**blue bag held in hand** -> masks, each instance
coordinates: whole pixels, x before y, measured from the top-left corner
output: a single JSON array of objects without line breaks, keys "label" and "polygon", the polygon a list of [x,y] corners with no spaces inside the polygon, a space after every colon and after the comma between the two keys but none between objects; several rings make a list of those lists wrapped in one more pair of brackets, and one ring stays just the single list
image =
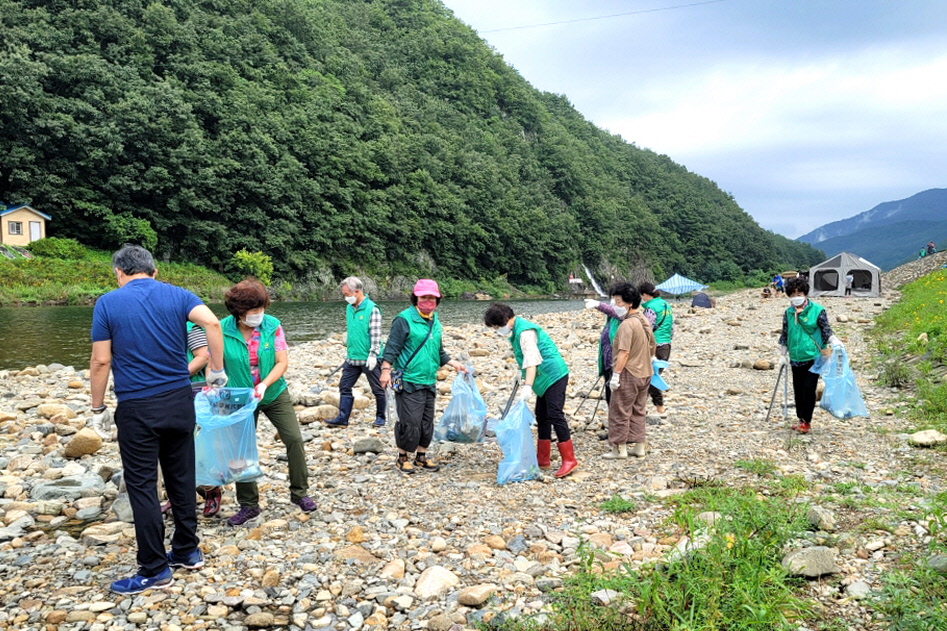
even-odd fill
[{"label": "blue bag held in hand", "polygon": [[665,391],[669,389],[668,384],[664,381],[659,372],[661,370],[668,367],[669,363],[668,361],[656,359],[652,361],[653,374],[651,378],[650,384],[659,390]]},{"label": "blue bag held in hand", "polygon": [[496,426],[495,431],[498,443],[503,452],[504,456],[498,467],[497,478],[497,483],[501,485],[511,482],[520,482],[534,479],[538,477],[540,472],[537,458],[536,449],[533,443],[531,428],[534,418],[526,403],[522,401],[518,401],[509,412]]},{"label": "blue bag held in hand", "polygon": [[197,429],[195,433],[196,485],[218,486],[232,482],[248,482],[258,479],[263,475],[259,466],[255,424],[253,414],[258,402],[252,388],[221,388],[203,390],[195,395],[195,408]]},{"label": "blue bag held in hand", "polygon": [[847,354],[843,347],[834,347],[831,355],[827,357],[821,367],[821,375],[825,381],[825,385],[820,405],[824,409],[837,418],[845,419],[857,416],[868,417],[868,412],[856,383],[855,376],[849,365]]},{"label": "blue bag held in hand", "polygon": [[435,440],[462,443],[474,443],[482,441],[484,426],[484,421],[487,413],[486,406],[477,386],[472,371],[467,373],[459,373],[454,379],[451,386],[452,397],[440,420],[434,430],[433,436]]}]

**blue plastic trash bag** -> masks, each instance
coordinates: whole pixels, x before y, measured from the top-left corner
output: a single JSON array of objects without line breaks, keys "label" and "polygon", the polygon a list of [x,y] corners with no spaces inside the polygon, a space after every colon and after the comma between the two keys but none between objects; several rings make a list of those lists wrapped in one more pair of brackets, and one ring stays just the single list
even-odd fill
[{"label": "blue plastic trash bag", "polygon": [[849,365],[847,354],[843,347],[835,347],[822,365],[821,374],[825,381],[825,385],[820,405],[824,409],[837,418],[845,419],[857,416],[868,417],[868,412],[856,383],[855,376]]},{"label": "blue plastic trash bag", "polygon": [[521,482],[537,478],[540,472],[537,459],[536,450],[532,436],[531,428],[534,418],[526,403],[519,400],[496,426],[495,431],[498,443],[505,456],[499,464],[497,475],[497,483],[501,485],[511,482]]},{"label": "blue plastic trash bag", "polygon": [[195,407],[197,428],[195,435],[196,485],[217,486],[234,482],[250,482],[263,476],[259,465],[255,425],[253,415],[258,402],[251,388],[226,388],[212,389],[208,388],[195,395]]},{"label": "blue plastic trash bag", "polygon": [[452,397],[440,420],[434,430],[433,436],[435,440],[462,443],[474,443],[482,441],[486,414],[486,405],[479,391],[471,370],[467,373],[459,373],[454,379],[451,386]]},{"label": "blue plastic trash bag", "polygon": [[669,387],[658,372],[668,367],[669,363],[668,361],[655,359],[652,362],[653,373],[650,384],[659,390],[665,391],[669,389]]}]

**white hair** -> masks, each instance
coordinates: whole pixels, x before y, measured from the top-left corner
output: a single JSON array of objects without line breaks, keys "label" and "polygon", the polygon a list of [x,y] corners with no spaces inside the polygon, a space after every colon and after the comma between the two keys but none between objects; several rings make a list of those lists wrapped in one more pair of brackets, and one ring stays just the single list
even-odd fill
[{"label": "white hair", "polygon": [[341,281],[340,286],[347,286],[350,290],[354,292],[363,290],[363,282],[357,277],[351,276],[346,278]]}]

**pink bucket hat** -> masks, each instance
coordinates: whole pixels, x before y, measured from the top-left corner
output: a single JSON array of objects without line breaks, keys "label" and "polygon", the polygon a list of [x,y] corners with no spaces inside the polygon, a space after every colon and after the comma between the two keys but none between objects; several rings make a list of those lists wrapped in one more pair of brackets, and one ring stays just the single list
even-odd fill
[{"label": "pink bucket hat", "polygon": [[438,285],[434,280],[428,279],[419,279],[413,289],[413,294],[416,296],[432,295],[439,298],[441,297]]}]

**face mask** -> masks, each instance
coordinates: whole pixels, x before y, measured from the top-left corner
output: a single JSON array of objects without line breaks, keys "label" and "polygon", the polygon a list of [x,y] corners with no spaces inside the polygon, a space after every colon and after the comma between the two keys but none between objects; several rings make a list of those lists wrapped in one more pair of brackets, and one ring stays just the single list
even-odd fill
[{"label": "face mask", "polygon": [[258,314],[245,314],[243,321],[245,325],[251,328],[255,328],[259,326],[263,321],[264,313],[262,312]]},{"label": "face mask", "polygon": [[417,307],[422,313],[427,314],[431,313],[437,306],[437,302],[434,300],[422,300],[417,302]]},{"label": "face mask", "polygon": [[508,324],[502,327],[499,327],[496,331],[497,335],[502,336],[509,336],[511,332],[511,328]]},{"label": "face mask", "polygon": [[346,302],[350,305],[354,305],[357,301],[357,297],[353,295],[354,296],[345,296],[344,298]]},{"label": "face mask", "polygon": [[627,309],[628,308],[615,306],[614,311],[617,317],[619,318],[623,318],[627,315],[628,311]]},{"label": "face mask", "polygon": [[791,297],[790,300],[792,306],[797,308],[802,306],[806,302],[806,297],[802,296],[798,296],[796,297]]}]

